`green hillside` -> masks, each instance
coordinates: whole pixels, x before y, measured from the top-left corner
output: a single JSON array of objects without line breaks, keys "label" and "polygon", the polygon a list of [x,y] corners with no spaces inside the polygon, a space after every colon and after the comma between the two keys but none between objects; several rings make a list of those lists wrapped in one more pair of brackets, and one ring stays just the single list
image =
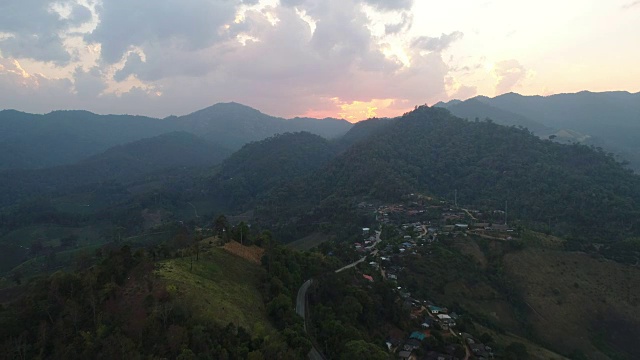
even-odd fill
[{"label": "green hillside", "polygon": [[299,177],[304,176],[318,169],[336,155],[331,143],[317,135],[304,132],[277,135],[261,141],[248,144],[234,154],[221,165],[218,173],[211,177],[203,191],[212,197],[212,201],[219,202],[236,209],[245,209],[254,204],[256,199],[270,190],[281,186]]},{"label": "green hillside", "polygon": [[206,241],[201,244],[203,249],[198,261],[194,261],[192,268],[190,256],[160,261],[156,266],[156,275],[169,286],[175,287],[177,293],[201,321],[213,322],[223,326],[229,323],[233,323],[258,334],[267,335],[275,331],[269,320],[260,291],[261,285],[266,275],[261,267],[231,254],[220,248],[210,245]]},{"label": "green hillside", "polygon": [[[605,92],[597,93],[584,91],[578,93],[560,94],[548,96],[526,96],[510,93],[491,98],[484,96],[479,96],[462,102],[452,101],[446,104],[437,104],[449,109],[457,116],[473,119],[477,117],[481,119],[488,117],[501,124],[526,126],[540,136],[556,135],[556,140],[584,143],[602,147],[629,162],[632,168],[640,170],[640,147],[637,140],[640,135],[640,93],[616,92]],[[577,135],[566,137],[567,133],[574,133]],[[560,133],[547,130],[556,128]]]},{"label": "green hillside", "polygon": [[229,155],[229,151],[216,145],[188,133],[180,132],[172,132],[155,137],[117,146],[106,151],[75,164],[44,169],[28,170],[11,170],[0,172],[0,186],[4,190],[0,196],[0,205],[11,205],[17,201],[49,194],[67,194],[97,183],[106,183],[113,181],[124,183],[132,183],[144,175],[172,168],[177,168],[211,166],[219,163]]},{"label": "green hillside", "polygon": [[468,204],[485,210],[504,209],[507,202],[511,219],[520,219],[533,228],[600,242],[611,242],[639,232],[640,179],[602,151],[581,145],[563,145],[540,139],[525,130],[501,126],[489,121],[470,122],[454,117],[445,109],[421,107],[389,125],[382,131],[355,145],[313,174],[294,184],[272,193],[269,199],[281,209],[291,209],[290,216],[301,213],[308,214],[308,221],[335,220],[341,218],[341,205],[353,208],[354,199],[366,197],[383,200],[393,200],[412,192],[428,193],[445,198],[452,198],[457,189],[459,203]]}]

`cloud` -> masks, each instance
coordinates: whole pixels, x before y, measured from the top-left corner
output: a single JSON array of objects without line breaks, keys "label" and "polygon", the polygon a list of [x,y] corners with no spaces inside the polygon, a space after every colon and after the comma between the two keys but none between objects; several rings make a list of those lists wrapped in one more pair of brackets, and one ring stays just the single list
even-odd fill
[{"label": "cloud", "polygon": [[[131,113],[163,117],[169,114],[185,114],[218,102],[238,101],[275,115],[290,116],[312,113],[340,114],[347,110],[367,114],[369,109],[385,107],[398,114],[420,104],[446,96],[445,77],[451,70],[438,51],[425,52],[422,48],[407,49],[408,60],[404,64],[384,53],[386,44],[374,33],[364,0],[283,0],[282,5],[245,7],[256,1],[224,0],[160,0],[153,7],[123,0],[104,1],[88,15],[84,10],[66,11],[69,25],[93,19],[97,24],[82,39],[85,48],[95,51],[88,62],[76,62],[68,68],[69,78],[60,80],[39,78],[40,87],[30,83],[28,87],[29,99],[39,99],[39,90],[47,101],[34,107],[16,98],[6,102],[25,110],[84,108],[99,113]],[[411,26],[411,15],[402,9],[411,5],[410,0],[391,3],[365,1],[380,11],[398,11],[399,23],[389,25],[386,30],[393,35],[405,33]],[[9,91],[21,77],[0,72],[0,90]],[[454,33],[435,39],[441,43],[456,41]],[[313,32],[308,23],[309,18],[314,24]],[[440,43],[435,49],[448,47]]]},{"label": "cloud", "polygon": [[84,71],[81,67],[77,67],[74,73],[74,86],[77,96],[82,99],[94,99],[101,95],[108,87],[105,81],[102,73],[98,67],[93,67],[88,71]]},{"label": "cloud", "polygon": [[419,49],[428,51],[439,52],[446,50],[452,43],[463,38],[464,34],[459,31],[455,31],[448,34],[443,34],[439,37],[434,37],[422,36],[417,38],[412,42],[412,46]]},{"label": "cloud", "polygon": [[[4,57],[27,58],[64,65],[71,61],[72,57],[64,46],[64,35],[70,28],[81,25],[91,20],[92,16],[89,9],[72,1],[20,0],[22,1],[0,1],[0,33],[5,33],[10,35],[0,41],[0,50]],[[64,14],[65,10],[69,14]]]},{"label": "cloud", "polygon": [[413,0],[362,0],[367,4],[375,7],[380,10],[386,11],[399,10],[409,10],[413,5]]},{"label": "cloud", "polygon": [[476,95],[477,93],[477,87],[473,86],[471,86],[461,85],[454,93],[450,95],[450,98],[453,99],[465,100],[470,98]]},{"label": "cloud", "polygon": [[495,64],[494,72],[497,78],[496,90],[496,94],[501,94],[509,92],[527,76],[527,70],[516,60],[512,59],[499,62]]},{"label": "cloud", "polygon": [[28,109],[33,112],[47,112],[53,109],[60,108],[61,104],[66,104],[68,101],[72,92],[73,84],[69,79],[51,79],[39,74],[31,74],[24,70],[18,61],[5,59],[0,58],[0,97],[2,100],[2,106],[19,110],[24,109]]},{"label": "cloud", "polygon": [[640,0],[635,0],[637,1],[633,1],[624,5],[623,4],[623,9],[629,9],[638,6],[640,6]]},{"label": "cloud", "polygon": [[411,29],[413,22],[413,15],[404,11],[402,14],[401,21],[397,23],[391,24],[385,24],[385,35],[394,35],[399,33],[403,33]]},{"label": "cloud", "polygon": [[[393,11],[410,10],[413,5],[414,0],[359,0],[358,3],[366,4],[371,6],[381,11]],[[314,4],[314,6],[320,1],[316,0],[280,0],[280,4],[286,7],[293,7]]]},{"label": "cloud", "polygon": [[102,3],[97,10],[100,18],[100,22],[94,31],[86,36],[86,40],[90,43],[95,42],[101,44],[102,50],[101,54],[104,61],[109,64],[117,63],[132,47],[140,47],[144,49],[151,47],[163,47],[167,49],[177,49],[184,52],[196,51],[210,46],[227,38],[221,26],[233,22],[238,7],[243,1],[219,0],[162,0],[154,1],[152,6],[145,2],[124,0],[109,0]]}]

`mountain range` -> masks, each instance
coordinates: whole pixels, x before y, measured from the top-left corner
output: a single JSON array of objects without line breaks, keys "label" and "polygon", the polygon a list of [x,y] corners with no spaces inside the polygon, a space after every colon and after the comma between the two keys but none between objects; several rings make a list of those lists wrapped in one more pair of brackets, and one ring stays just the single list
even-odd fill
[{"label": "mountain range", "polygon": [[499,124],[510,126],[521,126],[527,128],[538,136],[565,143],[576,142],[601,147],[628,162],[634,170],[640,169],[640,129],[640,93],[616,92],[605,92],[597,93],[584,91],[577,93],[546,96],[526,96],[510,93],[491,98],[484,96],[478,96],[465,101],[454,100],[446,103],[441,102],[434,105],[449,109],[454,115],[471,120],[489,118]]},{"label": "mountain range", "polygon": [[[115,255],[117,264],[133,264],[144,256],[167,264],[172,256],[182,264],[178,296],[192,296],[210,281],[200,278],[204,271],[217,279],[224,279],[225,286],[203,295],[202,308],[217,308],[227,315],[229,307],[210,306],[211,292],[228,298],[228,289],[254,286],[257,299],[264,295],[258,288],[283,289],[283,282],[299,285],[307,277],[295,269],[320,269],[310,260],[339,261],[332,253],[293,253],[289,260],[264,256],[265,273],[275,276],[265,286],[221,273],[218,268],[236,268],[236,264],[212,255],[221,251],[210,238],[203,240],[209,250],[195,254],[184,248],[200,237],[199,231],[237,234],[259,234],[255,240],[272,247],[272,239],[287,242],[313,236],[330,240],[314,246],[353,251],[353,242],[361,238],[362,228],[377,224],[374,212],[378,204],[400,204],[427,198],[435,204],[454,204],[488,214],[508,207],[508,223],[520,239],[495,242],[442,232],[435,250],[426,245],[406,267],[416,272],[400,274],[417,290],[431,291],[439,303],[454,304],[460,299],[483,316],[501,305],[500,318],[482,324],[496,324],[519,335],[529,335],[567,354],[577,348],[606,350],[612,344],[625,355],[638,353],[633,346],[639,332],[632,273],[640,260],[640,177],[604,149],[584,144],[590,141],[559,141],[560,134],[588,137],[568,121],[557,126],[476,99],[439,105],[451,108],[421,106],[394,119],[371,119],[352,125],[336,119],[278,119],[237,104],[219,104],[183,118],[158,119],[122,116],[103,116],[82,112],[55,112],[44,116],[5,111],[0,144],[9,151],[3,156],[21,166],[7,165],[0,172],[0,273],[12,275],[14,282],[55,271],[53,284],[60,284],[62,266],[77,266],[86,275],[89,259],[111,269],[108,259]],[[266,306],[251,304],[246,308],[278,314],[277,309],[293,309],[293,301],[284,298]],[[140,276],[130,296],[147,305],[139,290],[152,291]],[[50,287],[29,282],[42,299],[50,299]],[[565,328],[580,336],[582,341],[565,346]],[[179,267],[148,266],[168,275],[177,273]],[[171,298],[178,293],[163,283],[162,298]],[[132,252],[128,245],[113,253],[124,244],[148,249]],[[558,316],[541,318],[535,309]],[[199,287],[185,288],[185,277]],[[449,209],[436,206],[437,218]],[[91,310],[87,307],[83,313],[91,324]],[[613,291],[606,283],[624,283]],[[113,303],[105,296],[110,315]],[[75,284],[72,289],[93,289]],[[488,114],[475,116],[477,108]],[[171,332],[178,328],[172,325],[164,330]],[[294,287],[285,292],[295,296]]]},{"label": "mountain range", "polygon": [[0,169],[26,169],[43,168],[74,163],[102,152],[114,146],[177,131],[188,132],[232,151],[239,149],[248,142],[260,140],[279,133],[306,131],[328,138],[335,138],[341,136],[351,128],[352,124],[344,120],[328,118],[322,120],[305,118],[284,119],[267,115],[249,107],[235,103],[221,103],[181,117],[172,116],[164,119],[124,115],[99,115],[84,111],[55,111],[45,115],[30,114],[11,110],[0,111]]},{"label": "mountain range", "polygon": [[[31,156],[41,164],[84,157],[74,163],[43,168],[0,171],[1,206],[9,206],[4,214],[11,214],[13,207],[40,196],[65,205],[69,197],[82,199],[82,206],[92,205],[94,210],[125,202],[130,209],[156,202],[161,195],[175,216],[188,218],[198,203],[202,211],[242,212],[255,210],[256,221],[284,228],[296,223],[297,229],[289,240],[313,230],[308,224],[349,222],[354,203],[367,199],[391,201],[414,191],[447,198],[455,191],[463,202],[487,208],[502,208],[508,201],[511,215],[538,229],[589,240],[616,241],[640,232],[637,220],[640,189],[639,179],[603,150],[574,142],[566,145],[542,135],[554,130],[550,125],[579,125],[577,120],[560,120],[551,110],[564,108],[554,99],[543,123],[517,113],[514,105],[505,110],[489,103],[517,103],[532,114],[537,106],[524,106],[530,102],[547,100],[511,94],[494,99],[482,98],[452,102],[431,108],[424,106],[395,119],[370,119],[353,125],[341,120],[279,119],[238,104],[219,104],[180,118],[157,119],[122,116],[101,116],[84,112],[56,112],[46,115],[32,115],[10,111],[0,113],[0,125],[6,129],[0,140],[4,145],[16,144],[15,139],[43,138],[26,157]],[[617,102],[592,100],[602,108],[605,103],[627,104],[620,111],[633,116],[632,94],[583,94],[570,97],[572,103],[584,103],[575,98],[586,97],[624,99]],[[465,121],[451,114],[458,112],[470,119],[476,110],[485,111],[492,120]],[[106,187],[114,195],[108,201],[95,195]],[[317,133],[287,131],[307,127]],[[634,124],[617,114],[617,123]],[[56,148],[61,141],[73,152]],[[585,117],[583,130],[595,120]]]}]

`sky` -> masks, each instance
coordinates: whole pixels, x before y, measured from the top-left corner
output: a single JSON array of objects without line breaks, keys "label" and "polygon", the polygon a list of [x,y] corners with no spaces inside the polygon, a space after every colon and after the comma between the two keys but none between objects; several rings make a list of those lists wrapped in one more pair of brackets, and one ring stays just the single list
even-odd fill
[{"label": "sky", "polygon": [[587,90],[640,92],[640,0],[451,0],[445,1],[411,0],[1,0],[0,5],[0,108],[42,113],[60,109],[83,109],[102,114],[132,114],[159,117],[187,114],[220,102],[236,101],[275,116],[336,117],[356,121],[376,116],[397,116],[419,105],[483,95],[491,97],[509,92],[531,95],[547,95]]}]

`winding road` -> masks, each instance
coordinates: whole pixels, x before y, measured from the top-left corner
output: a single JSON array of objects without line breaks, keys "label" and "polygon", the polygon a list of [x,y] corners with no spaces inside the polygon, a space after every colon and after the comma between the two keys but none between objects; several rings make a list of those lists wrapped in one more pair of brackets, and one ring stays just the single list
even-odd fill
[{"label": "winding road", "polygon": [[[302,284],[297,294],[296,303],[296,313],[303,318],[305,331],[307,331],[307,321],[308,319],[306,306],[307,294],[308,289],[313,283],[313,279],[309,279]],[[324,356],[320,353],[314,344],[308,355],[309,360],[325,360]],[[356,265],[365,261],[367,256],[365,256],[360,259],[335,271],[336,274],[347,269],[355,267]],[[376,241],[369,248],[371,249],[378,245],[381,241],[380,234],[381,236],[381,231],[376,231]],[[375,255],[379,252],[377,248],[369,254]]]},{"label": "winding road", "polygon": [[[365,261],[368,255],[365,255],[365,256],[356,261],[341,268],[335,271],[335,273],[338,273],[350,268],[354,267],[359,264]],[[372,249],[376,247],[381,241],[380,234],[381,236],[381,231],[376,231],[376,239],[374,243],[367,248]],[[377,255],[378,251],[378,249],[374,249],[369,255]]]}]

